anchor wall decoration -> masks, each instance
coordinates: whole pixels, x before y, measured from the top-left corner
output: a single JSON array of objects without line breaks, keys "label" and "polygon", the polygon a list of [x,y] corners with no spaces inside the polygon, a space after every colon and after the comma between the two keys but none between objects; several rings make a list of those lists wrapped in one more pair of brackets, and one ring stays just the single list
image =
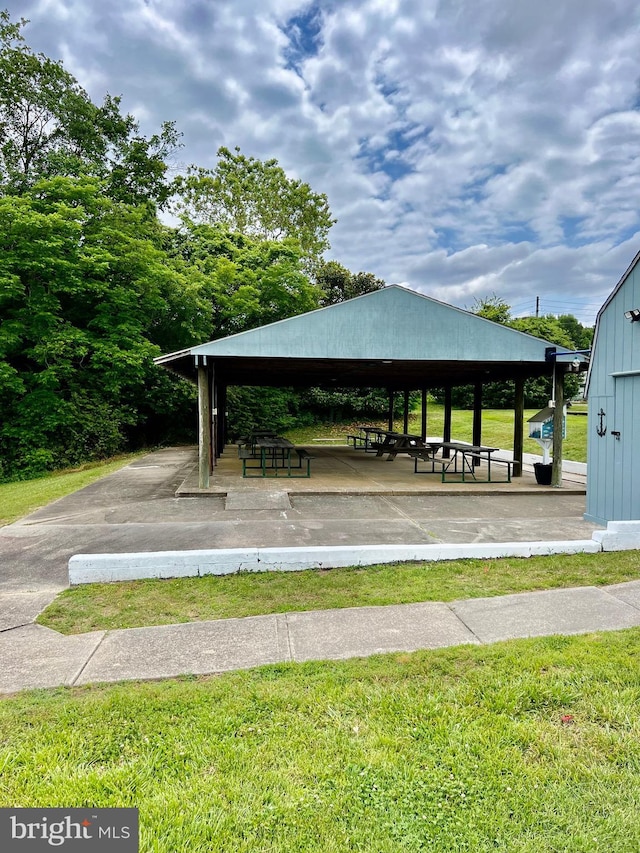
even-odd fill
[{"label": "anchor wall decoration", "polygon": [[606,415],[602,408],[601,408],[597,415],[599,419],[599,424],[596,430],[598,436],[602,437],[607,433],[607,428],[604,424],[604,419]]}]

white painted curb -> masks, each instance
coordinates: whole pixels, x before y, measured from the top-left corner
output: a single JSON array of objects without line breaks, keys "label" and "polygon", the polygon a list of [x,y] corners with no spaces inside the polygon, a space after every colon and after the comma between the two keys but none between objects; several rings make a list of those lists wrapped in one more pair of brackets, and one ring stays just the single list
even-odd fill
[{"label": "white painted curb", "polygon": [[594,540],[600,543],[603,551],[633,550],[640,549],[640,521],[636,520],[631,520],[627,521],[612,521],[608,522],[606,530],[602,531],[596,531],[592,534]]},{"label": "white painted curb", "polygon": [[69,585],[139,579],[233,574],[240,572],[289,571],[371,565],[404,561],[434,561],[473,558],[488,559],[506,557],[525,557],[563,553],[598,553],[604,549],[595,539],[587,540],[454,544],[343,546],[199,550],[87,555],[74,555],[69,561]]}]

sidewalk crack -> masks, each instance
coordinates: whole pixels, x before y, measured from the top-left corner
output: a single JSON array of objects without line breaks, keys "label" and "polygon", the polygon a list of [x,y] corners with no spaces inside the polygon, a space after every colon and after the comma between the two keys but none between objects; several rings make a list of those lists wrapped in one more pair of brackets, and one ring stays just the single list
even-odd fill
[{"label": "sidewalk crack", "polygon": [[443,602],[452,614],[470,633],[477,641],[480,644],[484,645],[485,643],[457,612],[453,608],[451,602]]},{"label": "sidewalk crack", "polygon": [[108,634],[111,632],[105,631],[87,658],[84,662],[80,667],[70,682],[71,686],[75,685],[82,674],[100,647]]}]

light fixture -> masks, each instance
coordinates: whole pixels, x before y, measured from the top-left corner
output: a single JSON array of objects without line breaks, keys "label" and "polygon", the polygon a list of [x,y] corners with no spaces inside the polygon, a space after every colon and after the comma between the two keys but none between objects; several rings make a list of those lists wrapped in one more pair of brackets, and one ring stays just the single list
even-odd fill
[{"label": "light fixture", "polygon": [[624,312],[624,317],[632,322],[640,321],[640,308],[635,308],[637,309],[632,309]]}]

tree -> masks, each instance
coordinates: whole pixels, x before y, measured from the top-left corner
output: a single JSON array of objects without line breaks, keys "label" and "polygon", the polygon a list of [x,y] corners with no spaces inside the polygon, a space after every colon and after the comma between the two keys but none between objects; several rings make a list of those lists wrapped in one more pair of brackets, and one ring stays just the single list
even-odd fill
[{"label": "tree", "polygon": [[[537,317],[511,318],[511,306],[495,294],[490,297],[476,300],[472,312],[483,317],[556,344],[570,350],[586,348],[580,345],[590,338],[588,333],[593,330],[585,329],[571,314],[559,319],[552,315]],[[552,395],[552,380],[548,377],[527,379],[524,386],[525,406],[539,408],[545,406]],[[483,391],[483,403],[486,407],[507,408],[513,406],[513,382],[494,382],[485,384]],[[468,409],[473,407],[473,387],[466,385],[453,388],[452,401],[454,406]],[[578,393],[581,385],[579,376],[568,373],[565,377],[565,394],[568,400]],[[432,393],[440,402],[444,397],[444,391],[437,389]],[[572,335],[579,336],[578,342]]]},{"label": "tree", "polygon": [[316,283],[325,292],[320,302],[324,306],[331,305],[371,292],[381,289],[385,286],[384,280],[376,278],[372,273],[361,272],[354,274],[338,262],[332,261],[319,263],[314,276]]},{"label": "tree", "polygon": [[166,177],[168,156],[179,145],[179,136],[172,122],[165,123],[160,132],[147,139],[142,135],[134,118],[120,113],[121,99],[107,95],[99,108],[62,64],[30,49],[21,33],[28,21],[12,23],[7,11],[0,11],[0,184],[5,193],[20,194],[42,178],[58,175],[75,176],[89,174],[105,179],[104,190],[114,199],[128,203],[152,202],[161,205],[165,203],[170,191]]},{"label": "tree", "polygon": [[573,342],[576,349],[590,350],[592,344],[594,332],[594,327],[585,327],[572,315],[561,315],[556,318],[558,322]]},{"label": "tree", "polygon": [[333,223],[326,195],[313,192],[308,184],[288,177],[275,159],[264,161],[242,155],[238,146],[232,152],[223,146],[217,151],[218,162],[214,170],[193,166],[189,167],[187,174],[176,179],[174,187],[176,195],[174,210],[191,222],[222,226],[231,231],[261,240],[282,240],[289,238],[296,240],[307,260],[316,260],[329,246],[328,233]]},{"label": "tree", "polygon": [[0,458],[5,466],[0,476],[27,475],[109,454],[143,441],[159,410],[178,418],[190,393],[156,370],[152,359],[163,351],[199,342],[208,330],[210,311],[186,265],[169,258],[162,249],[163,229],[156,220],[150,220],[144,208],[135,208],[109,200],[97,178],[55,178],[37,182],[27,194],[0,197],[0,405],[4,414],[0,426]]},{"label": "tree", "polygon": [[294,240],[285,239],[281,241],[263,240],[232,232],[223,227],[189,224],[173,234],[170,250],[173,255],[182,259],[200,279],[202,292],[210,302],[210,325],[209,338],[217,338],[237,333],[318,308],[321,290],[311,283],[305,272],[301,248]]},{"label": "tree", "polygon": [[511,308],[503,299],[494,293],[492,296],[480,299],[476,299],[471,309],[471,312],[486,319],[505,325],[509,325],[511,320]]}]

